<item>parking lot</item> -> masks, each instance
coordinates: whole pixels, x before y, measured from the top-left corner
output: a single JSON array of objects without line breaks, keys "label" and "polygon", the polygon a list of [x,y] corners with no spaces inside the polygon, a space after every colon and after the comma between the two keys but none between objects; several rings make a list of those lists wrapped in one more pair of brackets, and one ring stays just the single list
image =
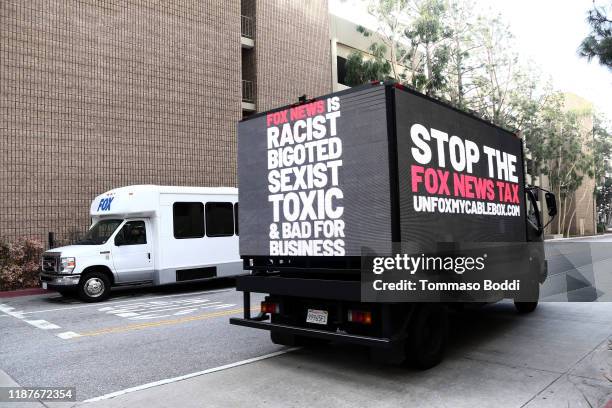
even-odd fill
[{"label": "parking lot", "polygon": [[[136,406],[162,407],[173,406],[302,406],[307,401],[310,406],[497,406],[510,407],[605,406],[612,397],[612,302],[543,302],[532,315],[518,315],[509,301],[480,308],[471,308],[452,315],[452,337],[447,358],[439,367],[423,372],[371,363],[366,349],[338,345],[316,348],[288,349],[271,343],[267,332],[228,325],[228,318],[241,314],[242,298],[229,280],[206,283],[155,288],[117,289],[107,302],[90,304],[59,296],[55,293],[0,299],[0,385],[76,387],[78,405],[95,407]],[[550,277],[542,295],[549,300],[559,300],[561,290],[569,300],[606,299],[606,295],[589,284],[596,281],[604,289],[612,267],[612,253],[601,246],[578,245],[567,251],[550,251]],[[76,403],[46,403],[47,406],[72,406]],[[262,296],[252,296],[252,305],[258,305]]]}]

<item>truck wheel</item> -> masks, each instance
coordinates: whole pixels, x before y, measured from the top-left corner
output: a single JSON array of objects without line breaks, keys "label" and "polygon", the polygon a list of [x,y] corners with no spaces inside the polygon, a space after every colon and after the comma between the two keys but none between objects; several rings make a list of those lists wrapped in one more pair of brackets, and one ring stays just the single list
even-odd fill
[{"label": "truck wheel", "polygon": [[539,282],[535,281],[527,282],[527,287],[522,290],[518,297],[514,299],[514,303],[515,307],[519,313],[524,314],[533,312],[537,308],[539,296]]},{"label": "truck wheel", "polygon": [[87,302],[97,302],[102,301],[108,298],[110,294],[110,282],[107,276],[100,272],[93,271],[88,273],[81,277],[78,287],[78,294],[80,299]]},{"label": "truck wheel", "polygon": [[444,305],[438,304],[425,304],[418,306],[414,320],[409,327],[406,348],[407,363],[419,369],[425,370],[435,366],[441,362],[445,353],[449,330],[448,313],[447,309]]}]

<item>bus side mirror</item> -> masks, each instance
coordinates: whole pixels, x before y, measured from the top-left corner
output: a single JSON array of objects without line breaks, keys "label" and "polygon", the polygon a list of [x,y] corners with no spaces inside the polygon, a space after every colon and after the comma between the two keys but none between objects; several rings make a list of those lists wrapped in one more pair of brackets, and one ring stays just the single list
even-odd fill
[{"label": "bus side mirror", "polygon": [[548,210],[548,214],[550,217],[554,217],[557,213],[557,208],[556,199],[554,194],[546,191],[545,195],[545,199]]}]

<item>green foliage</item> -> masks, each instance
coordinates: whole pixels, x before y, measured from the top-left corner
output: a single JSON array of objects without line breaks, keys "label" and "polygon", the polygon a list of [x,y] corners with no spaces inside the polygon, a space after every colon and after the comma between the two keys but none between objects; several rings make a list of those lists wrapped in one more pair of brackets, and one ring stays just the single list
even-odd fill
[{"label": "green foliage", "polygon": [[364,84],[376,80],[387,80],[391,71],[391,64],[385,59],[386,47],[382,44],[374,43],[370,46],[371,58],[364,59],[363,53],[359,52],[352,52],[347,59],[346,66],[346,74],[345,81],[348,86],[354,86]]},{"label": "green foliage", "polygon": [[599,218],[603,223],[612,224],[612,134],[607,128],[603,119],[599,116],[595,114],[593,129],[593,145],[592,149],[594,158],[594,175],[597,185],[595,189],[596,210]]},{"label": "green foliage", "polygon": [[604,8],[601,8],[594,5],[592,9],[588,11],[587,21],[591,27],[591,32],[581,43],[578,50],[579,55],[586,58],[590,61],[595,57],[599,59],[600,64],[612,69],[612,20],[608,19]]},{"label": "green foliage", "polygon": [[422,62],[418,67],[417,71],[412,74],[411,85],[417,89],[429,95],[443,95],[447,87],[445,70],[449,60],[449,47],[446,41],[453,34],[445,22],[447,15],[447,5],[445,0],[423,0],[415,4],[416,10],[413,22],[403,33],[412,46],[413,52],[422,52]]}]

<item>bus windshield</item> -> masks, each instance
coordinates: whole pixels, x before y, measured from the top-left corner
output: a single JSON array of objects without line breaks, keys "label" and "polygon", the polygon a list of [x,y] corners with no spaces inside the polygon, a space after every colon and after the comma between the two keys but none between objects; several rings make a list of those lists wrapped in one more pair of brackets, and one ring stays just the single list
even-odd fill
[{"label": "bus windshield", "polygon": [[106,242],[117,228],[122,222],[124,220],[118,219],[106,219],[98,222],[90,228],[84,238],[76,243],[78,245],[100,245],[106,243]]}]

